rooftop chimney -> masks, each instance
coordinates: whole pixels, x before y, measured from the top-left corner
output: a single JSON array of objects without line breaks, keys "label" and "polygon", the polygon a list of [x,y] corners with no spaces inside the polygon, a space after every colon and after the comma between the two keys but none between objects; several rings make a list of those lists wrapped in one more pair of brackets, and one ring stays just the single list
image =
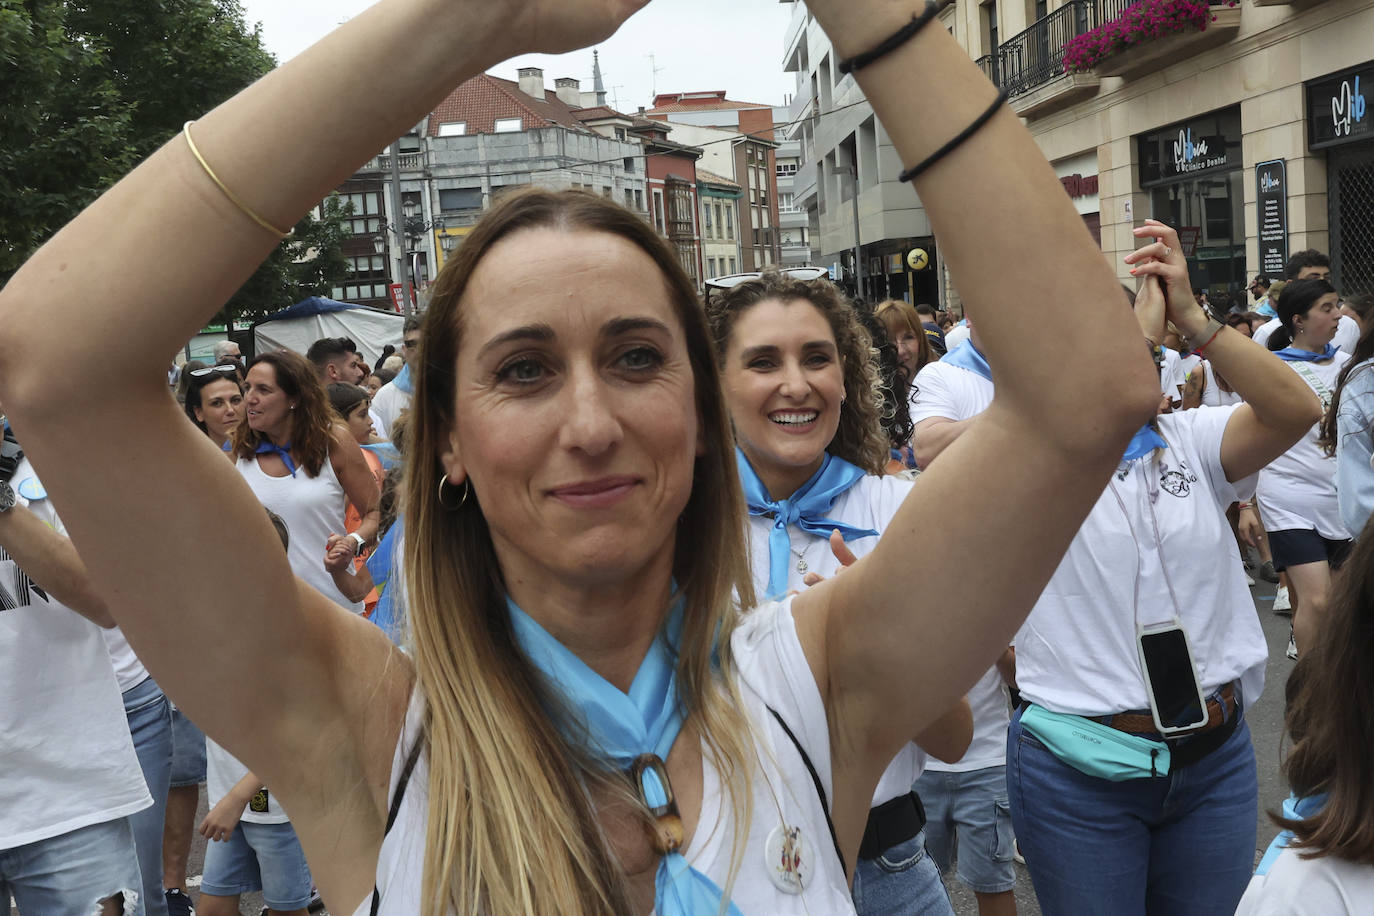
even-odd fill
[{"label": "rooftop chimney", "polygon": [[555,79],[556,94],[558,98],[568,106],[574,108],[582,107],[581,99],[580,82],[577,78],[564,77]]},{"label": "rooftop chimney", "polygon": [[527,67],[518,69],[519,87],[522,92],[541,101],[546,101],[543,73],[542,68],[532,67]]}]

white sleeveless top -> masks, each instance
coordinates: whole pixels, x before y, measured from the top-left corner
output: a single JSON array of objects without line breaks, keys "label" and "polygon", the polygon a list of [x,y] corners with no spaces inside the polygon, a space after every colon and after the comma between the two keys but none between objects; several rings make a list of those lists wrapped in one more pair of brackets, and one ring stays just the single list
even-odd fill
[{"label": "white sleeveless top", "polygon": [[[805,749],[829,798],[833,798],[828,727],[823,703],[796,633],[789,600],[766,604],[749,612],[731,640],[748,718],[752,726],[756,756],[752,770],[754,809],[731,899],[745,916],[830,916],[856,913],[814,784],[795,746],[768,710],[775,709]],[[422,752],[411,775],[394,822],[381,847],[376,882],[381,900],[377,916],[414,916],[420,909],[427,809],[427,760]],[[718,778],[703,750],[703,802],[696,829],[684,855],[694,867],[723,887],[731,866],[733,826]],[[407,756],[418,738],[423,702],[415,690],[393,761],[390,795],[393,800]],[[801,892],[783,890],[790,877],[779,864],[783,823],[799,831],[789,850],[800,856]],[[370,896],[355,910],[355,916],[370,916],[373,901]]]},{"label": "white sleeveless top", "polygon": [[1204,386],[1201,399],[1201,406],[1218,407],[1229,406],[1243,402],[1243,398],[1237,393],[1233,391],[1229,392],[1222,389],[1217,381],[1216,373],[1210,361],[1204,360],[1201,365],[1204,374]]},{"label": "white sleeveless top", "polygon": [[329,534],[345,534],[346,495],[329,458],[324,461],[319,476],[311,477],[304,467],[298,467],[295,476],[273,477],[263,472],[256,457],[249,459],[240,458],[235,465],[262,505],[279,515],[286,524],[289,535],[288,556],[291,568],[297,576],[322,594],[354,613],[362,613],[363,602],[350,602],[340,591],[323,565]]}]

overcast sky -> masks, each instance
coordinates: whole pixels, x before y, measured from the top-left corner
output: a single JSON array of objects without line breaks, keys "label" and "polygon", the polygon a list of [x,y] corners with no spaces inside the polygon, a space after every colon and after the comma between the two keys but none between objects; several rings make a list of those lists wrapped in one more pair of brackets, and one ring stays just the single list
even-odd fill
[{"label": "overcast sky", "polygon": [[[794,6],[776,0],[658,0],[636,14],[613,37],[599,46],[601,67],[609,101],[625,111],[651,103],[654,86],[658,92],[726,90],[731,99],[779,105],[793,89],[795,76],[781,72],[782,45]],[[299,53],[340,23],[371,6],[374,0],[242,0],[248,24],[261,22],[265,45],[282,63]],[[518,66],[541,66],[549,89],[557,77],[571,76],[583,79],[582,89],[591,90],[592,54],[590,49],[563,55],[527,55],[491,69],[495,75],[515,79]],[[650,53],[659,72],[651,74]]]}]

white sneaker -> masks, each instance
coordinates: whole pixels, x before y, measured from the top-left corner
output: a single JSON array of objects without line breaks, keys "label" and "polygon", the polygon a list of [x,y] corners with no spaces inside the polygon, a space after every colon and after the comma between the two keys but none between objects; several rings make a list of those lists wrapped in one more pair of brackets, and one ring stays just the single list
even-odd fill
[{"label": "white sneaker", "polygon": [[1286,616],[1291,616],[1292,610],[1287,587],[1280,586],[1277,590],[1274,601],[1273,608],[1274,613]]},{"label": "white sneaker", "polygon": [[1253,587],[1256,585],[1256,581],[1243,567],[1243,575],[1247,582],[1247,587]]},{"label": "white sneaker", "polygon": [[1288,659],[1297,660],[1298,656],[1298,652],[1295,640],[1295,635],[1290,627],[1290,637],[1285,654]]}]

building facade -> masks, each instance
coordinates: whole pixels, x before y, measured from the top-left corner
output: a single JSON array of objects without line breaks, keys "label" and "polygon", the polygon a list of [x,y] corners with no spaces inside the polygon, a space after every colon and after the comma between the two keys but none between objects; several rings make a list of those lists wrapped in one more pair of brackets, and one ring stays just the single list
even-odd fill
[{"label": "building facade", "polygon": [[703,259],[705,263],[704,279],[740,273],[741,247],[738,226],[739,203],[743,195],[740,184],[698,167],[697,179]]},{"label": "building facade", "polygon": [[[902,166],[889,138],[852,76],[839,74],[832,45],[802,3],[793,1],[793,16],[784,41],[784,70],[795,75],[795,94],[780,118],[784,142],[796,143],[796,170],[792,178],[792,207],[805,213],[805,231],[812,264],[829,267],[833,277],[847,289],[872,302],[890,298],[935,304],[941,299],[936,244],[925,212],[911,185],[896,181]],[[795,246],[803,226],[800,214],[789,215]]]}]

